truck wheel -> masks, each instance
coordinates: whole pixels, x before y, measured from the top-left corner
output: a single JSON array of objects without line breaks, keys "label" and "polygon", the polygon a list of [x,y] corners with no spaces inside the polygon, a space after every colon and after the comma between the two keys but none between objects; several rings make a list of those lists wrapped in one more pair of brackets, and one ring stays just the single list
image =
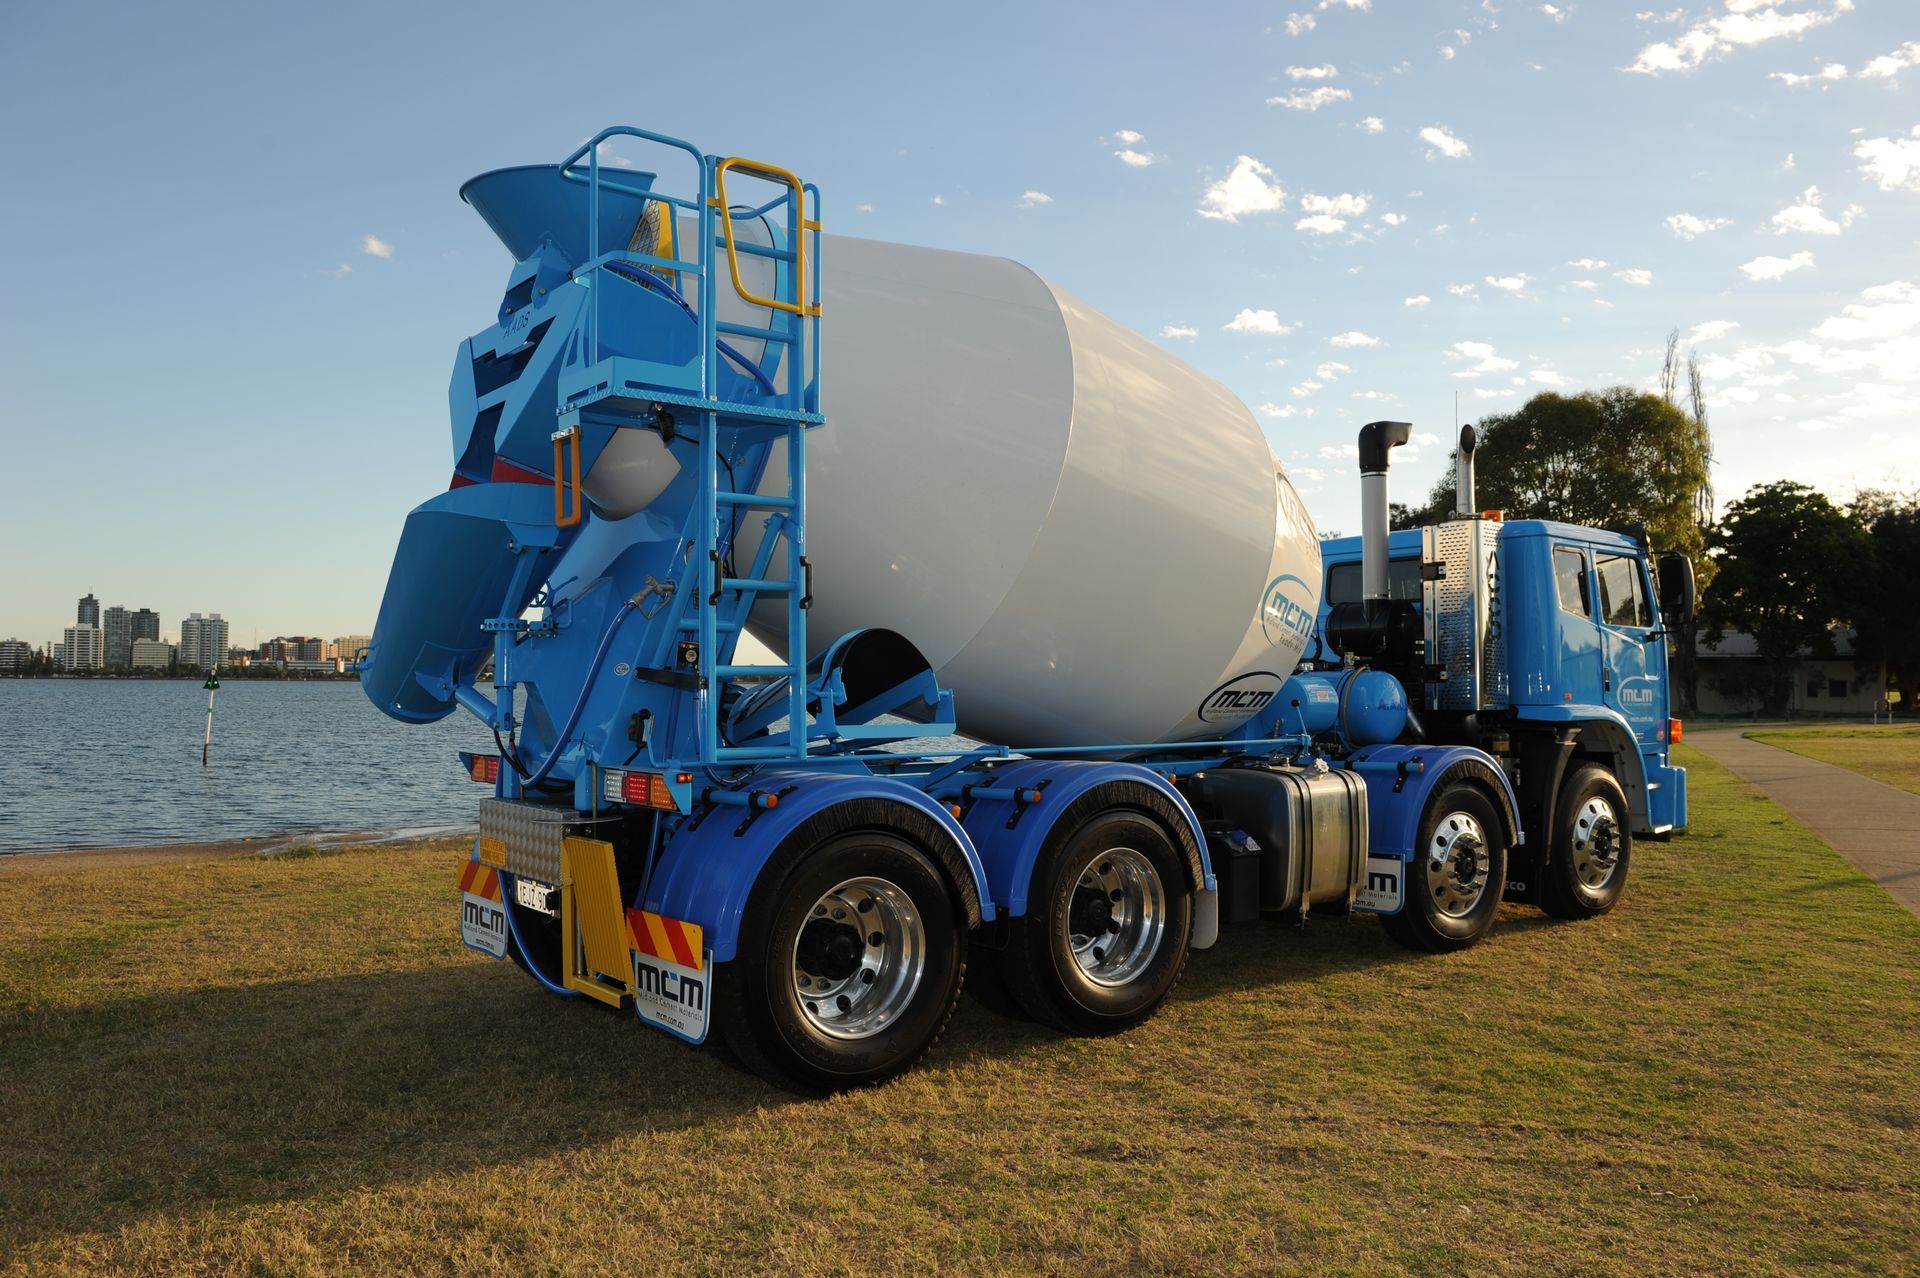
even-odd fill
[{"label": "truck wheel", "polygon": [[955,1009],[964,976],[966,925],[960,908],[936,864],[912,842],[891,833],[864,830],[830,836],[792,859],[783,873],[778,852],[755,885],[743,914],[735,958],[721,967],[715,1014],[730,1049],[757,1074],[790,1091],[819,1094],[879,1083],[902,1072],[929,1049]]},{"label": "truck wheel", "polygon": [[1603,767],[1589,763],[1573,770],[1563,782],[1556,804],[1555,828],[1540,898],[1541,908],[1551,916],[1567,919],[1591,918],[1610,911],[1622,896],[1628,875],[1632,836],[1624,792],[1613,775]]},{"label": "truck wheel", "polygon": [[1429,801],[1412,863],[1408,866],[1405,900],[1399,913],[1382,916],[1384,927],[1395,940],[1409,948],[1438,953],[1464,949],[1480,940],[1492,927],[1506,880],[1508,850],[1498,812],[1483,790],[1471,783],[1457,782],[1447,786]]},{"label": "truck wheel", "polygon": [[1185,965],[1192,922],[1192,901],[1185,864],[1161,826],[1136,810],[1116,809],[1097,815],[1072,831],[1050,839],[1035,865],[1026,915],[1010,920],[1000,975],[1029,1016],[1062,1031],[1084,1035],[1110,1034],[1130,1028],[1148,1019],[1171,992]]}]

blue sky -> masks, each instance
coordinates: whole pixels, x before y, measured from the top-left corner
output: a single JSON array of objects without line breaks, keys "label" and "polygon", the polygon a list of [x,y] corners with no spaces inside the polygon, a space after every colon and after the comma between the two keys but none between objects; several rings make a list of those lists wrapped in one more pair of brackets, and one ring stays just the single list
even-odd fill
[{"label": "blue sky", "polygon": [[0,311],[0,635],[55,638],[80,594],[161,610],[169,634],[188,610],[225,613],[237,643],[281,633],[349,634],[370,625],[403,515],[449,475],[445,389],[456,343],[489,321],[509,262],[455,190],[488,167],[557,159],[601,125],[633,122],[794,168],[823,187],[830,230],[1014,257],[1178,352],[1254,406],[1324,529],[1354,530],[1358,494],[1348,455],[1356,426],[1377,416],[1413,419],[1421,442],[1394,472],[1399,494],[1423,493],[1440,471],[1457,395],[1463,421],[1516,406],[1537,389],[1650,383],[1670,327],[1688,335],[1708,374],[1721,499],[1785,475],[1845,496],[1861,485],[1920,485],[1920,14],[1908,0],[1727,0],[1690,4],[1285,0],[1269,4],[734,5],[694,35],[680,5],[7,5],[0,18],[0,229],[10,250],[10,304]]}]

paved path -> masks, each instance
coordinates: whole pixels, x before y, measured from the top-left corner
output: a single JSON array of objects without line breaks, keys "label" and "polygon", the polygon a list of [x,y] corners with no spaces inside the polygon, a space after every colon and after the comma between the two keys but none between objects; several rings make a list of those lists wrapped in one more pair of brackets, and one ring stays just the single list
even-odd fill
[{"label": "paved path", "polygon": [[1920,796],[1835,766],[1745,738],[1739,729],[1700,730],[1689,725],[1685,740],[1760,789],[1886,889],[1894,899],[1920,915]]}]

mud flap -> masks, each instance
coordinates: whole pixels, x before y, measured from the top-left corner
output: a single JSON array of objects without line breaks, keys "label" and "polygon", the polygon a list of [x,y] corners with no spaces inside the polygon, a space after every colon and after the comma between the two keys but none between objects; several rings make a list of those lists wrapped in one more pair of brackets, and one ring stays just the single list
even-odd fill
[{"label": "mud flap", "polygon": [[470,860],[462,866],[460,881],[462,893],[461,938],[467,947],[497,960],[505,958],[507,950],[507,922],[502,903],[502,888],[498,871],[476,860]]}]

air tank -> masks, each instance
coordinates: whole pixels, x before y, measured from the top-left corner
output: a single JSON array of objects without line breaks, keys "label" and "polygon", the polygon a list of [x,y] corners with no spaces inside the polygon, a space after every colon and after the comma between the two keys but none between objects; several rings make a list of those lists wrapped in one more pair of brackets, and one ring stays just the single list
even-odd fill
[{"label": "air tank", "polygon": [[[1319,556],[1315,527],[1249,410],[1221,385],[1012,260],[842,237],[827,237],[821,259],[825,427],[808,435],[807,551],[816,569],[808,634],[816,649],[844,631],[879,625],[909,637],[954,691],[961,729],[983,739],[1018,745],[1157,742],[1231,733],[1275,696],[1299,659],[1319,604]],[[650,481],[638,456],[611,447],[586,481],[590,499],[613,510],[632,508]],[[784,607],[756,609],[749,629],[772,648],[783,647]],[[784,493],[783,458],[764,467],[763,492]],[[760,536],[757,518],[740,535],[749,554]]]}]

